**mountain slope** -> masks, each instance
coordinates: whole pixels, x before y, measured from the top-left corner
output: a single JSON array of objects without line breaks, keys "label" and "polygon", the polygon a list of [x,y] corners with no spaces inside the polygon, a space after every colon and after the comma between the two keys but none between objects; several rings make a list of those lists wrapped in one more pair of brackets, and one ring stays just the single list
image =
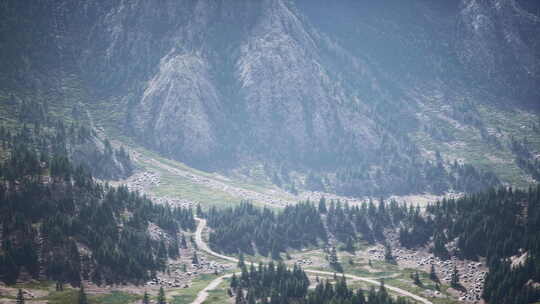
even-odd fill
[{"label": "mountain slope", "polygon": [[[166,1],[159,5],[141,1],[87,1],[84,6],[60,0],[50,0],[34,4],[23,4],[9,0],[3,9],[2,43],[8,46],[2,56],[5,67],[2,77],[7,80],[2,90],[20,95],[26,82],[26,98],[37,103],[44,92],[57,96],[54,111],[65,114],[76,101],[88,110],[93,119],[113,134],[130,137],[137,143],[201,169],[231,171],[264,163],[266,176],[281,187],[320,190],[349,195],[376,195],[475,190],[502,182],[523,186],[532,181],[538,170],[534,155],[540,152],[539,125],[537,111],[539,73],[538,18],[535,14],[536,5],[527,1],[414,1],[410,3],[353,1],[331,4],[324,1],[197,1]],[[521,161],[512,147],[513,139],[521,141],[526,137],[528,154]],[[523,121],[522,125],[493,119],[500,114]],[[478,179],[479,184],[468,188],[458,186]],[[475,166],[470,170],[460,170],[455,163]],[[12,38],[11,32],[28,33],[20,38]]]}]

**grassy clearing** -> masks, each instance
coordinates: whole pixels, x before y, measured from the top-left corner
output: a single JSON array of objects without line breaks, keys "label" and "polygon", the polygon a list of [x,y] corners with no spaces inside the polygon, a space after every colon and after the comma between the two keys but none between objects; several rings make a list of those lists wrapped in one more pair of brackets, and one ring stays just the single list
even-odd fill
[{"label": "grassy clearing", "polygon": [[142,296],[138,295],[130,294],[122,292],[116,291],[114,291],[109,294],[97,296],[93,296],[89,297],[90,303],[103,304],[122,304],[133,303],[134,301],[142,299]]},{"label": "grassy clearing", "polygon": [[461,159],[481,169],[492,171],[500,177],[503,182],[522,188],[528,187],[530,182],[528,174],[516,165],[514,161],[514,156],[508,147],[509,140],[512,136],[518,139],[527,138],[534,153],[540,153],[540,134],[535,133],[532,126],[540,122],[537,115],[514,109],[501,109],[487,105],[477,105],[479,115],[489,133],[495,134],[502,145],[502,149],[484,141],[478,129],[470,126],[463,125],[459,127],[436,117],[440,115],[445,116],[439,105],[432,108],[425,108],[423,113],[430,117],[442,129],[455,138],[453,142],[439,142],[423,131],[420,131],[413,135],[414,140],[421,146],[430,152],[438,150],[448,159]]},{"label": "grassy clearing", "polygon": [[[435,283],[429,279],[429,274],[422,271],[418,271],[422,285],[418,286],[414,284],[411,278],[412,274],[416,272],[416,269],[402,269],[399,276],[391,278],[385,279],[385,283],[394,286],[398,287],[418,295],[422,295],[424,291],[429,290],[433,291],[437,291]],[[449,287],[445,285],[441,285],[439,290],[444,297],[432,297],[428,298],[434,303],[443,304],[455,303],[459,303],[459,301],[452,299],[446,291]]]},{"label": "grassy clearing", "polygon": [[196,298],[198,293],[203,289],[213,280],[218,277],[212,274],[203,274],[193,281],[193,284],[189,288],[185,288],[173,289],[166,290],[167,297],[172,299],[172,304],[187,304],[192,302]]},{"label": "grassy clearing", "polygon": [[235,298],[232,298],[228,295],[227,290],[229,286],[231,280],[227,278],[223,280],[223,281],[217,288],[213,290],[208,292],[209,295],[207,299],[204,303],[205,304],[219,304],[226,303],[233,300]]},{"label": "grassy clearing", "polygon": [[[56,291],[54,287],[54,283],[50,281],[36,281],[17,285],[11,286],[15,289],[21,289],[28,290],[33,292],[40,291],[40,293],[35,293],[38,297],[26,300],[31,301],[45,301],[51,304],[70,304],[77,303],[79,295],[79,289],[75,288],[71,288],[66,286],[64,291]],[[132,303],[137,300],[142,298],[141,296],[119,291],[111,291],[110,293],[97,295],[93,294],[88,294],[87,296],[90,304],[125,304]],[[1,295],[0,299],[16,299],[16,296]]]},{"label": "grassy clearing", "polygon": [[217,206],[217,207],[225,205],[229,206],[232,204],[239,204],[242,200],[229,195],[228,193],[213,189],[199,184],[193,183],[188,179],[161,171],[160,180],[160,185],[151,190],[158,196],[166,196],[179,197],[200,203],[205,206]]},{"label": "grassy clearing", "polygon": [[[77,303],[78,299],[78,290],[74,289],[67,289],[61,292],[54,291],[50,293],[48,297],[46,297],[46,300],[51,304],[68,304]],[[90,303],[96,303],[95,300],[90,297],[89,298]]]},{"label": "grassy clearing", "polygon": [[[259,192],[264,192],[262,187],[230,180],[218,175],[196,170],[176,161],[163,158],[147,150],[140,148],[135,148],[135,150],[145,157],[137,160],[137,166],[143,170],[149,170],[159,173],[160,177],[160,184],[148,190],[158,196],[163,196],[176,197],[198,202],[205,208],[213,206],[220,208],[239,204],[243,199],[240,197],[234,196],[227,192],[199,183],[194,182],[189,178],[174,173],[150,160],[152,159],[166,166],[191,174],[200,178],[205,178],[214,180],[223,183],[228,186],[241,188]],[[262,207],[268,205],[254,200],[254,204]]]},{"label": "grassy clearing", "polygon": [[[112,291],[111,293],[100,295],[88,295],[88,300],[90,304],[126,304],[131,303],[137,300],[143,298],[139,295],[136,295],[118,291]],[[37,300],[45,300],[51,304],[68,304],[77,303],[79,294],[79,289],[69,289],[62,291],[63,292],[52,291],[47,297],[34,299]]]}]

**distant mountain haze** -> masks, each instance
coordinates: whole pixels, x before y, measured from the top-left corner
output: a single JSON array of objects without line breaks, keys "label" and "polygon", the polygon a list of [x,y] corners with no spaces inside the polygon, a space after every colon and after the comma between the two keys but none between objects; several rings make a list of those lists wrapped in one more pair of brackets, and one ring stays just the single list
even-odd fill
[{"label": "distant mountain haze", "polygon": [[[0,8],[0,75],[4,92],[51,91],[62,108],[70,106],[72,98],[78,98],[96,122],[166,156],[206,170],[230,170],[255,163],[266,163],[268,176],[278,184],[296,184],[288,179],[290,170],[306,174],[303,184],[307,189],[331,191],[349,195],[396,194],[460,190],[459,179],[465,176],[481,176],[478,188],[509,181],[490,173],[490,166],[480,166],[483,170],[452,167],[454,159],[461,164],[474,163],[465,156],[444,154],[462,141],[456,133],[465,125],[485,145],[494,144],[490,134],[495,125],[482,114],[482,107],[504,111],[508,107],[515,107],[531,114],[540,109],[540,18],[538,1],[497,0],[491,1],[468,0],[360,1],[290,0],[108,1],[95,0],[77,1],[46,0],[42,1],[5,1]],[[430,145],[421,139],[430,137]],[[511,137],[502,130],[505,140]]]}]

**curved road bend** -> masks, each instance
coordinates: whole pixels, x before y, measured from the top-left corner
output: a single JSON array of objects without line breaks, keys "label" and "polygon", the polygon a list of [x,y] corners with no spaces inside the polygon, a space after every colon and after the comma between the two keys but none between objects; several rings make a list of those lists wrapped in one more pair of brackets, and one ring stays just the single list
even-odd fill
[{"label": "curved road bend", "polygon": [[[204,219],[196,218],[199,222],[196,232],[195,241],[198,247],[202,250],[213,256],[232,262],[238,263],[238,259],[228,256],[223,255],[213,251],[202,239],[202,233],[206,225],[206,220]],[[232,276],[232,274],[228,274],[217,278],[214,280],[198,294],[197,299],[191,304],[202,304],[208,296],[208,291],[215,289],[223,280],[225,278]],[[427,299],[414,294],[400,288],[385,284],[386,289],[390,290],[403,296],[406,296],[425,304],[434,304]],[[374,279],[347,274],[344,274],[345,277],[353,280],[357,280],[376,285],[380,285],[380,281]],[[334,276],[334,272],[330,272],[314,270],[302,269],[307,273]],[[250,262],[246,263],[250,265]]]}]

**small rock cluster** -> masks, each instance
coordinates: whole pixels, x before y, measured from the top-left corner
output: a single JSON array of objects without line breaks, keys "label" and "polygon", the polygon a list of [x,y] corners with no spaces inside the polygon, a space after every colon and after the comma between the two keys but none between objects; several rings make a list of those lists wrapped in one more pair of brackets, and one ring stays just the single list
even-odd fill
[{"label": "small rock cluster", "polygon": [[126,182],[127,187],[131,191],[137,191],[141,193],[145,193],[145,189],[149,187],[160,186],[160,179],[158,174],[154,172],[140,172],[130,176]]},{"label": "small rock cluster", "polygon": [[[213,261],[209,261],[203,256],[199,256],[199,264],[189,264],[178,261],[171,262],[168,267],[170,271],[158,274],[156,278],[146,283],[147,286],[161,286],[171,288],[187,288],[191,285],[191,280],[201,274],[218,272],[221,273],[233,267],[228,264],[223,264]],[[186,265],[186,271],[184,272],[182,268],[182,264]]]},{"label": "small rock cluster", "polygon": [[161,204],[168,204],[172,207],[190,208],[194,208],[198,204],[195,202],[184,199],[182,199],[167,197],[158,197],[153,195],[149,195],[149,196],[154,203]]},{"label": "small rock cluster", "polygon": [[165,240],[168,244],[171,240],[171,239],[169,235],[161,228],[155,224],[151,222],[149,222],[148,227],[148,232],[153,240]]},{"label": "small rock cluster", "polygon": [[313,261],[309,258],[305,258],[303,259],[298,259],[295,263],[300,266],[303,265],[312,265],[313,263]]}]

